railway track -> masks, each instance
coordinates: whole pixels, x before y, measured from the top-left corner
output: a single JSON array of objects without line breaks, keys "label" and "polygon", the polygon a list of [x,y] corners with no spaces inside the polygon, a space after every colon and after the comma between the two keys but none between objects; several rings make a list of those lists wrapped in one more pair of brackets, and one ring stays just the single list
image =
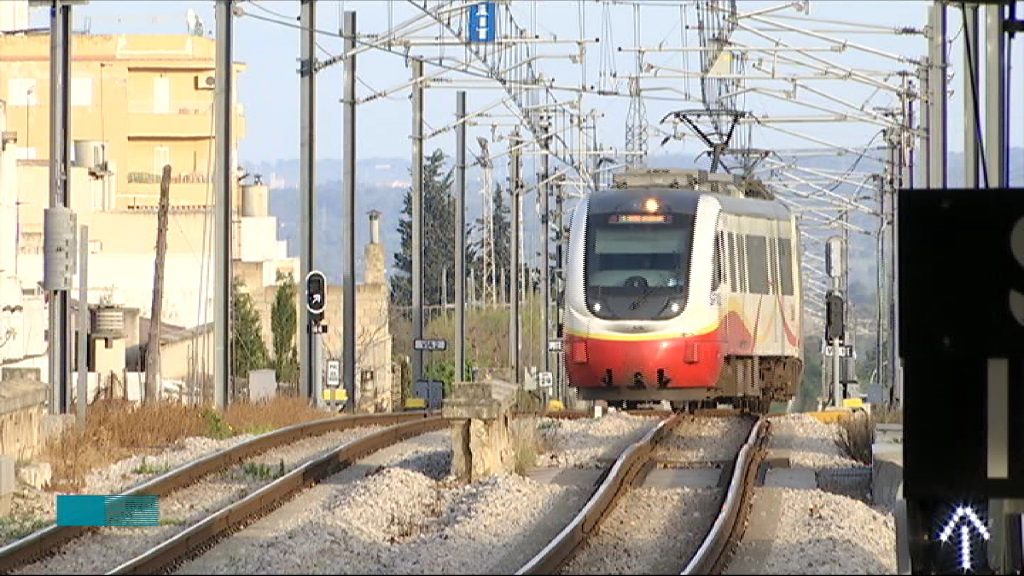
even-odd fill
[{"label": "railway track", "polygon": [[[297,466],[292,470],[235,501],[230,502],[181,530],[158,546],[133,557],[128,556],[109,573],[147,573],[164,571],[218,538],[277,507],[298,491],[347,466],[357,458],[406,438],[444,427],[444,420],[438,416],[418,412],[371,415],[342,416],[290,426],[252,439],[167,472],[123,493],[127,495],[154,495],[162,497],[187,493],[188,489],[213,475],[230,470],[244,462],[276,449],[324,435],[376,426],[386,428],[345,443]],[[34,563],[45,561],[79,539],[110,534],[116,540],[117,528],[68,527],[55,524],[0,548],[0,573],[6,574],[21,570],[32,571]],[[108,544],[106,554],[117,554]],[[107,565],[118,558],[106,558]]]},{"label": "railway track", "polygon": [[[655,467],[654,455],[660,444],[683,423],[684,415],[676,414],[663,420],[642,438],[622,452],[609,469],[587,502],[569,524],[538,553],[518,570],[516,574],[554,574],[567,569],[573,559],[598,532],[602,522],[611,516],[620,502]],[[768,420],[763,418],[751,422],[743,443],[735,452],[731,462],[722,470],[731,472],[728,483],[719,499],[720,504],[713,520],[706,523],[706,532],[688,561],[671,570],[684,574],[702,574],[721,573],[729,553],[738,542],[749,506],[758,466],[765,453],[768,427]],[[728,416],[720,411],[705,413],[701,417],[721,417]],[[671,542],[664,542],[663,546],[670,546]],[[572,565],[571,570],[580,568]],[[603,551],[605,555],[613,552]]]}]

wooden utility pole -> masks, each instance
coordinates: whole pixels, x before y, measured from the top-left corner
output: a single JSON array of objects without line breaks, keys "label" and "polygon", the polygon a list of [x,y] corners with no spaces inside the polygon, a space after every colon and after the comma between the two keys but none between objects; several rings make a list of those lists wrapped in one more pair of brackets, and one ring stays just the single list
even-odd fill
[{"label": "wooden utility pole", "polygon": [[158,212],[158,223],[151,317],[146,355],[145,394],[145,403],[152,403],[157,399],[160,368],[160,343],[164,265],[167,246],[166,234],[167,235],[171,165],[165,165],[163,169],[160,186],[160,196]]}]

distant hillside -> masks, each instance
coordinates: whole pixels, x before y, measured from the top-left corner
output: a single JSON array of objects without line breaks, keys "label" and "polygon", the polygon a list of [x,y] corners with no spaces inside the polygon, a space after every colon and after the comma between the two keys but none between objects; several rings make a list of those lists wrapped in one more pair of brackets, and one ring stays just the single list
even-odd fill
[{"label": "distant hillside", "polygon": [[[399,243],[397,228],[405,194],[410,181],[408,158],[369,158],[357,162],[356,251],[358,280],[362,277],[362,251],[369,238],[367,212],[372,209],[382,211],[382,239],[387,250],[389,267]],[[317,266],[326,273],[331,283],[341,283],[341,160],[329,159],[317,162],[319,220],[316,225],[318,247]],[[270,197],[270,212],[280,219],[280,237],[289,241],[289,255],[298,255],[298,159],[245,165],[248,171],[261,174],[273,187]],[[873,301],[875,289],[875,241],[866,235],[854,234],[851,238],[851,297],[866,304]],[[467,171],[467,222],[471,223],[481,215],[482,182],[479,169],[472,168]],[[532,194],[524,199],[525,238],[535,245],[540,232],[536,196]],[[659,155],[650,157],[650,165],[657,167],[694,167],[694,155]],[[806,165],[818,168],[846,171],[856,159],[852,157],[827,157],[815,159]],[[1024,155],[1024,149],[1016,148],[1011,151],[1011,182],[1017,186],[1024,186],[1024,171],[1020,160]],[[955,153],[949,157],[949,185],[961,186],[963,182],[963,154]],[[871,231],[877,230],[877,218],[857,213],[851,217],[851,223]],[[506,167],[501,163],[495,167],[494,181],[506,184]],[[858,172],[879,168],[863,160],[857,167]],[[841,186],[835,192],[848,194],[851,187]],[[706,156],[695,163],[703,167],[707,165]],[[528,187],[535,181],[531,173],[526,178]],[[871,190],[862,190],[860,194],[872,194]]]}]

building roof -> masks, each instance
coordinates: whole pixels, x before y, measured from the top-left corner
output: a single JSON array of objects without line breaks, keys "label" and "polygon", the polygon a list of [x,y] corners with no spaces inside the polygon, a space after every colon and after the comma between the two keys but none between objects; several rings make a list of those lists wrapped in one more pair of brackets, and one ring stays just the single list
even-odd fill
[{"label": "building roof", "polygon": [[[162,323],[161,328],[160,340],[162,345],[167,345],[189,340],[202,335],[213,332],[214,327],[214,323],[210,322],[205,324],[189,328],[174,325],[166,323]],[[139,318],[139,344],[144,345],[148,344],[150,325],[150,318]]]}]

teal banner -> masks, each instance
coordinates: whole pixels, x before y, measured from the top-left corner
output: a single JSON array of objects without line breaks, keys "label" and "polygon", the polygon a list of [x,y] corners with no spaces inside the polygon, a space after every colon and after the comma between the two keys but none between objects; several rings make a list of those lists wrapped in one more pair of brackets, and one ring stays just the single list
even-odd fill
[{"label": "teal banner", "polygon": [[114,495],[57,495],[57,526],[80,526],[84,527],[111,526],[131,527],[136,526],[159,526],[159,497],[154,495],[134,495],[130,496]]}]

